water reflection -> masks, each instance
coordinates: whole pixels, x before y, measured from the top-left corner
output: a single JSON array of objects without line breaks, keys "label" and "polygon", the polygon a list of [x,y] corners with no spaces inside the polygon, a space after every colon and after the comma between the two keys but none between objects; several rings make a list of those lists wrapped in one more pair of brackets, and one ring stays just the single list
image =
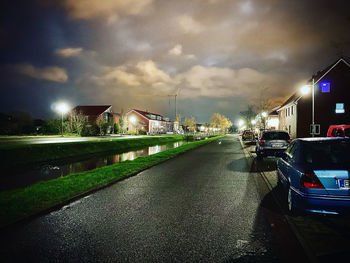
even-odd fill
[{"label": "water reflection", "polygon": [[8,176],[4,176],[0,177],[0,190],[8,190],[27,186],[39,181],[52,179],[69,174],[85,171],[129,160],[133,160],[139,157],[155,154],[169,149],[178,147],[188,143],[189,142],[182,141],[169,144],[152,146],[144,149],[119,154],[115,154],[90,158],[89,159],[71,162],[68,161],[62,164],[46,164],[31,168],[25,171],[17,172]]}]

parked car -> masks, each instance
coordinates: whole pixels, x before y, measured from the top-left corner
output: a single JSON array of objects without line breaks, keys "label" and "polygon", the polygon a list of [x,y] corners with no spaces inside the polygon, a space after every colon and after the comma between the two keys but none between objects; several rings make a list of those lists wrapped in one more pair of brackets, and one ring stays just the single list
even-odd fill
[{"label": "parked car", "polygon": [[249,130],[245,130],[242,134],[242,140],[244,141],[248,140],[252,141],[255,140],[255,136],[253,132]]},{"label": "parked car", "polygon": [[292,142],[282,156],[277,162],[277,169],[278,183],[287,194],[285,199],[288,209],[291,214],[301,211],[329,214],[350,213],[350,178],[349,174],[350,168],[350,139],[344,138],[326,138],[311,138],[297,139]]},{"label": "parked car", "polygon": [[327,135],[329,137],[350,137],[350,125],[331,125],[328,130]]},{"label": "parked car", "polygon": [[277,156],[279,155],[286,150],[288,146],[291,141],[289,134],[285,131],[271,130],[267,131],[262,131],[261,136],[259,139],[256,144],[256,154],[258,159],[262,159],[263,157],[272,156]]}]

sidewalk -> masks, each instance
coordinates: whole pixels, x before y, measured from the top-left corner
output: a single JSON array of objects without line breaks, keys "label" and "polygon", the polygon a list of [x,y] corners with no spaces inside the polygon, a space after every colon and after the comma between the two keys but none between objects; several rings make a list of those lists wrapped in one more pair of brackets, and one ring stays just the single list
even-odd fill
[{"label": "sidewalk", "polygon": [[[309,214],[295,217],[289,216],[284,212],[283,213],[285,218],[301,244],[309,258],[310,262],[327,262],[345,259],[350,259],[350,221],[348,217],[335,216],[328,216]],[[252,170],[256,172],[260,173],[272,193],[281,193],[277,188],[276,158],[266,158],[261,161],[257,161],[255,151],[255,143],[245,142],[241,140],[241,144]],[[273,194],[274,198],[281,208],[285,212],[285,206],[282,194]]]}]

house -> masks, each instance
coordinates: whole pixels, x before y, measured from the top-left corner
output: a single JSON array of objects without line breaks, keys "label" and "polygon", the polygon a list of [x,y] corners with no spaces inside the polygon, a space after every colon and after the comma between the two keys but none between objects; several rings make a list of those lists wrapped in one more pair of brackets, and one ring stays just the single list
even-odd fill
[{"label": "house", "polygon": [[266,128],[270,130],[278,130],[279,128],[279,116],[277,110],[279,109],[279,105],[278,107],[273,108],[268,114],[266,122]]},{"label": "house", "polygon": [[86,116],[87,120],[90,124],[94,124],[96,121],[98,117],[103,116],[105,123],[113,122],[114,123],[116,118],[112,110],[112,106],[110,105],[78,105],[71,111]]},{"label": "house", "polygon": [[172,132],[173,130],[173,124],[168,118],[164,118],[162,115],[146,111],[136,110],[138,109],[133,109],[126,113],[128,124],[128,131],[137,133],[141,131],[148,133],[155,134],[161,133]]},{"label": "house", "polygon": [[[314,82],[314,123],[320,126],[316,136],[326,136],[329,126],[333,124],[350,124],[350,64],[345,59],[341,58],[326,68],[314,74],[307,84],[312,85]],[[312,123],[312,96],[311,92],[303,96],[300,92],[296,92],[281,105],[277,110],[279,118],[279,129],[285,130],[289,132],[292,138],[301,137],[310,137],[310,126]]]}]

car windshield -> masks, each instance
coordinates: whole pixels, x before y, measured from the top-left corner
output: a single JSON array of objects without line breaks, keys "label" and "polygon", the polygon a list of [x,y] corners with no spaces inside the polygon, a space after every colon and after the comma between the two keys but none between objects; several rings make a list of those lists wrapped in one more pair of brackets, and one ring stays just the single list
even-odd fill
[{"label": "car windshield", "polygon": [[304,159],[306,163],[315,164],[344,164],[350,162],[350,141],[346,140],[337,140],[333,141],[323,141],[305,142]]},{"label": "car windshield", "polygon": [[290,138],[288,133],[284,132],[267,132],[262,135],[262,139],[267,140],[289,140]]},{"label": "car windshield", "polygon": [[344,129],[345,135],[346,137],[350,137],[350,128],[346,128]]}]

